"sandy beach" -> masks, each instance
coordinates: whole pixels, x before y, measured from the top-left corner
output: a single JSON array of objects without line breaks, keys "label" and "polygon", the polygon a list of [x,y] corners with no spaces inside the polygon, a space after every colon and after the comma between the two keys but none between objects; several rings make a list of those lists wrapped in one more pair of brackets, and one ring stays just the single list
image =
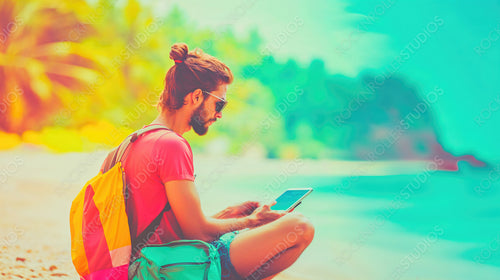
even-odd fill
[{"label": "sandy beach", "polygon": [[[69,211],[73,199],[86,181],[96,174],[107,152],[52,154],[35,147],[23,146],[14,150],[0,152],[0,218],[0,279],[79,279],[72,265],[70,254]],[[353,238],[367,227],[371,220],[364,215],[353,215],[361,211],[372,212],[384,206],[384,201],[337,195],[333,192],[315,196],[301,206],[300,211],[311,219],[316,227],[315,240],[294,265],[275,278],[279,280],[334,279],[396,279],[391,275],[397,270],[402,259],[427,237],[405,231],[389,222],[370,236],[367,242],[353,247]],[[306,176],[375,176],[390,175],[389,171],[398,174],[411,174],[425,167],[424,162],[384,163],[297,160],[293,161],[231,158],[218,158],[195,155],[195,165],[196,181],[203,207],[207,214],[215,213],[223,207],[246,200],[259,198],[263,192],[271,196],[291,183],[288,178]],[[468,275],[480,272],[485,275],[480,279],[496,279],[491,275],[498,275],[499,268],[490,266],[479,266],[463,259],[449,257],[477,244],[457,243],[440,239],[429,247],[429,256],[415,263],[397,279],[462,279]],[[426,272],[425,277],[415,278],[421,272]],[[267,182],[263,186],[261,176]],[[258,180],[254,187],[253,179]]]},{"label": "sandy beach", "polygon": [[[36,147],[25,146],[17,149],[0,153],[0,166],[3,171],[0,201],[0,214],[1,218],[0,231],[0,279],[77,279],[77,275],[71,262],[70,252],[69,215],[71,201],[86,181],[96,173],[107,152],[54,154],[48,153]],[[297,173],[312,173],[325,172],[325,163],[332,173],[345,173],[354,168],[348,167],[341,170],[336,162],[315,162],[324,167],[320,169],[303,161],[268,161],[264,167],[260,160],[258,165],[255,159],[224,158],[220,159],[199,156],[196,161],[198,178],[208,184],[209,174],[213,172],[214,165],[222,173],[237,176],[243,174],[269,174],[282,170]],[[286,272],[275,279],[315,279],[310,277],[305,278],[300,276],[300,272]],[[219,205],[205,204],[205,210],[212,212],[217,212]],[[211,192],[200,191],[202,196],[212,196]],[[373,166],[363,172],[377,172]]]},{"label": "sandy beach", "polygon": [[[0,152],[0,168],[3,172],[0,201],[0,215],[1,219],[0,228],[0,279],[79,279],[73,267],[70,254],[69,213],[71,202],[85,182],[96,174],[102,161],[106,155],[105,151],[89,153],[50,154],[36,147],[24,147],[14,150]],[[286,272],[274,279],[304,279],[297,273],[290,273]],[[199,165],[207,165],[208,158],[201,157]],[[281,162],[275,162],[275,169],[288,164]],[[234,164],[234,159],[227,159],[224,161]],[[213,209],[206,210],[214,212],[218,209],[215,205]],[[248,162],[243,162],[238,163],[248,167]],[[247,169],[246,173],[261,170],[256,170]]]}]

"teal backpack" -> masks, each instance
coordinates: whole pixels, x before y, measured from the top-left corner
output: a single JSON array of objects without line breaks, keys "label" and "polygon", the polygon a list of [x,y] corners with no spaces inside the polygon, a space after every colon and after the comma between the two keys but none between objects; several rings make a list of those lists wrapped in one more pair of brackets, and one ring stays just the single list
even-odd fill
[{"label": "teal backpack", "polygon": [[171,279],[174,280],[178,279],[193,280],[221,280],[221,267],[219,254],[214,246],[208,243],[198,240],[177,240],[166,244],[148,245],[141,250],[137,259],[130,264],[129,271],[129,279],[138,280],[148,280],[152,279],[157,280]]}]

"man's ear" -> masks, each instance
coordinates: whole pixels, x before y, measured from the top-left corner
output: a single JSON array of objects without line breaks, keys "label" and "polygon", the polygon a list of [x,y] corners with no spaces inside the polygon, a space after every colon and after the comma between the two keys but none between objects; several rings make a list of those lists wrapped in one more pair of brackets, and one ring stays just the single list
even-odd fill
[{"label": "man's ear", "polygon": [[194,105],[199,106],[203,101],[203,94],[201,89],[195,89],[191,94],[191,101]]}]

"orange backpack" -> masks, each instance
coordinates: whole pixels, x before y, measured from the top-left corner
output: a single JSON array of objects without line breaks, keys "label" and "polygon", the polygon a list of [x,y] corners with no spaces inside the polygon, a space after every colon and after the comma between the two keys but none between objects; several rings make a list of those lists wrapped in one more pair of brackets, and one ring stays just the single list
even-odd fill
[{"label": "orange backpack", "polygon": [[[128,279],[128,269],[132,253],[132,248],[128,217],[126,209],[127,187],[126,177],[122,165],[122,158],[129,147],[138,137],[147,132],[159,129],[169,129],[160,125],[152,125],[137,131],[129,136],[116,148],[108,155],[105,161],[103,171],[87,182],[73,201],[70,212],[71,248],[72,261],[81,278],[86,280],[97,279],[107,279],[124,280]],[[139,235],[137,240],[144,240],[147,235],[155,231],[160,222],[163,212],[169,210],[168,203],[149,226]]]}]

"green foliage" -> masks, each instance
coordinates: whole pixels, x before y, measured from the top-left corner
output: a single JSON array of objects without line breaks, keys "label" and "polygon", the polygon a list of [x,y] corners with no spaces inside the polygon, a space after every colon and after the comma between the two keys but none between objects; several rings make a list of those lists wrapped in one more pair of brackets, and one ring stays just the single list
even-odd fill
[{"label": "green foliage", "polygon": [[[390,129],[409,113],[420,100],[416,91],[399,79],[391,79],[375,90],[367,92],[366,87],[375,77],[368,73],[352,78],[328,74],[322,60],[313,60],[307,68],[291,60],[278,64],[273,57],[262,57],[258,51],[264,43],[257,30],[253,30],[245,37],[237,37],[231,29],[221,30],[202,29],[187,21],[180,9],[175,8],[163,17],[155,16],[152,8],[136,0],[129,0],[123,5],[114,5],[112,1],[102,0],[91,6],[86,1],[64,1],[59,5],[34,3],[22,4],[8,0],[0,12],[11,20],[15,18],[15,13],[37,15],[42,17],[25,17],[26,30],[11,37],[8,44],[23,49],[31,48],[47,55],[33,58],[32,62],[25,65],[12,48],[2,48],[0,54],[0,65],[6,74],[0,86],[5,96],[8,86],[20,86],[26,94],[12,105],[0,122],[0,129],[23,136],[9,136],[8,149],[21,141],[47,146],[56,151],[86,150],[96,148],[96,144],[115,145],[122,135],[151,122],[157,114],[155,106],[163,87],[164,76],[173,63],[169,58],[170,46],[176,42],[186,42],[191,48],[198,47],[225,62],[233,71],[236,80],[228,89],[229,103],[222,120],[211,127],[207,136],[200,137],[191,132],[185,135],[195,150],[233,154],[259,153],[270,158],[294,158],[298,156],[310,158],[360,158],[362,153],[375,149],[372,144],[385,137]],[[411,127],[432,131],[430,114],[426,113],[414,123]],[[362,110],[344,111],[357,99],[363,99]],[[8,57],[13,57],[13,65],[29,74],[31,81],[24,80],[23,72],[13,71]],[[122,131],[111,138],[102,135],[123,127]],[[419,150],[429,150],[428,146],[419,143]],[[60,76],[50,75],[56,71]],[[30,45],[24,42],[39,42]]]}]

